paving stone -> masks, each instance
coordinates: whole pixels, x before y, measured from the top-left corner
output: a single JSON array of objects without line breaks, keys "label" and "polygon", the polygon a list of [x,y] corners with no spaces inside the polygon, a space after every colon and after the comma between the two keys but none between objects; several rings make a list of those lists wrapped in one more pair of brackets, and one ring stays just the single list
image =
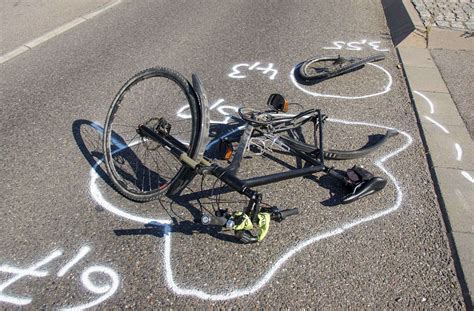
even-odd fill
[{"label": "paving stone", "polygon": [[471,300],[473,299],[474,289],[474,235],[470,233],[463,233],[453,232],[453,236],[457,251],[458,255],[459,255],[465,280],[470,294]]},{"label": "paving stone", "polygon": [[450,23],[446,21],[442,20],[443,21],[438,21],[436,22],[437,26],[442,27],[450,27]]},{"label": "paving stone", "polygon": [[[436,168],[435,172],[437,177],[441,193],[448,216],[452,231],[459,232],[465,232],[474,233],[474,207],[472,203],[474,200],[474,184],[468,180],[461,174],[462,170],[442,168]],[[469,174],[474,177],[474,171],[463,171]]]},{"label": "paving stone", "polygon": [[465,28],[462,22],[451,22],[451,27],[457,29],[463,29]]},{"label": "paving stone", "polygon": [[[474,150],[473,143],[464,125],[462,126],[452,126],[441,123],[441,121],[433,116],[427,115],[420,115],[420,119],[424,119],[429,120],[425,117],[428,117],[442,125],[449,133],[444,132],[441,128],[434,124],[422,122],[424,135],[425,136],[431,158],[435,167],[448,168],[452,168],[464,170],[474,170]],[[459,144],[462,149],[462,161],[457,161],[457,153],[455,143]]]},{"label": "paving stone", "polygon": [[468,21],[473,15],[474,3],[467,0],[440,0],[436,1],[428,0],[412,0],[412,1],[422,20],[426,27],[434,25],[438,27],[457,29],[471,29],[463,23]]}]

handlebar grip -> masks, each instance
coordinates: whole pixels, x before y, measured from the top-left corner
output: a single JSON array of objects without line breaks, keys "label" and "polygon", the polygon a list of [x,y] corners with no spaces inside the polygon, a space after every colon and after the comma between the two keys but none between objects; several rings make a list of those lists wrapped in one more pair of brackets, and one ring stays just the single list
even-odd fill
[{"label": "handlebar grip", "polygon": [[280,212],[281,216],[283,219],[290,216],[299,214],[299,212],[298,208],[293,208],[295,209],[290,209],[284,210]]},{"label": "handlebar grip", "polygon": [[295,209],[289,209],[281,211],[277,211],[275,212],[271,215],[271,219],[275,221],[280,222],[282,221],[287,217],[298,214],[299,212],[297,208],[293,208]]},{"label": "handlebar grip", "polygon": [[205,225],[226,226],[227,219],[224,217],[218,217],[210,215],[205,214],[201,216],[201,223]]}]

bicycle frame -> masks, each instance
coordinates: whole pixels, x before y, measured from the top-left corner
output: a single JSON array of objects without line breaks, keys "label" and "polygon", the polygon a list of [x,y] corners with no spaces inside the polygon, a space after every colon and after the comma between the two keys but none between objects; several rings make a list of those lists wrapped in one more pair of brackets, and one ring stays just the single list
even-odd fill
[{"label": "bicycle frame", "polygon": [[[183,144],[171,136],[161,133],[149,128],[145,125],[140,125],[139,130],[149,139],[153,140],[167,148],[174,156],[178,158],[184,163],[197,171],[197,173],[205,175],[209,174],[213,175],[225,183],[234,190],[248,197],[250,201],[244,212],[250,216],[254,222],[260,210],[261,195],[250,188],[254,187],[269,184],[285,180],[309,175],[323,171],[332,175],[339,175],[324,165],[324,159],[322,151],[319,153],[319,157],[314,157],[295,149],[290,146],[284,145],[283,141],[276,140],[277,143],[285,146],[286,150],[293,155],[300,157],[311,165],[302,168],[294,169],[288,171],[266,175],[253,177],[248,179],[241,179],[235,175],[239,168],[244,152],[255,129],[253,125],[247,124],[236,151],[231,162],[227,167],[223,167],[215,163],[211,163],[207,160],[203,158],[198,162],[187,156],[188,147]],[[323,138],[322,117],[321,112],[317,110],[319,129],[319,149],[323,151]],[[342,179],[342,176],[334,176]]]}]

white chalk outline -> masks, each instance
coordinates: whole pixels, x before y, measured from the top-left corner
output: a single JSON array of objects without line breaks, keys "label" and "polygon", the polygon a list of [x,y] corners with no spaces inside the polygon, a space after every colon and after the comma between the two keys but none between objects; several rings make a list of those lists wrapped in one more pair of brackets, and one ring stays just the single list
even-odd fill
[{"label": "white chalk outline", "polygon": [[[182,288],[174,281],[171,263],[171,232],[170,221],[150,219],[130,214],[119,209],[104,199],[96,183],[98,176],[95,170],[102,162],[100,161],[92,168],[90,174],[91,178],[90,183],[90,187],[92,198],[100,205],[119,216],[135,221],[146,224],[156,221],[157,225],[164,225],[164,247],[163,251],[165,274],[167,285],[172,291],[178,295],[191,296],[205,300],[227,300],[255,293],[266,285],[280,268],[293,256],[308,246],[318,241],[338,235],[350,229],[359,225],[382,217],[392,213],[400,208],[403,198],[403,194],[400,186],[394,176],[384,167],[383,163],[390,158],[395,156],[410,146],[413,140],[409,134],[403,131],[398,132],[407,138],[404,145],[391,153],[378,159],[375,163],[389,178],[393,183],[396,189],[397,194],[395,203],[392,207],[358,219],[354,221],[345,223],[331,230],[322,232],[298,244],[284,253],[270,269],[264,274],[251,286],[241,289],[237,289],[227,292],[215,294],[207,293],[201,290],[190,288]],[[335,119],[328,119],[328,121],[350,125],[358,125],[388,129],[393,129],[390,127],[370,123]],[[237,129],[225,135],[228,135],[238,130]]]},{"label": "white chalk outline", "polygon": [[428,116],[424,116],[426,119],[438,127],[447,134],[451,133],[441,124]]},{"label": "white chalk outline", "polygon": [[414,93],[422,97],[428,104],[430,108],[430,114],[434,114],[434,105],[430,99],[425,95],[418,91],[414,91]]},{"label": "white chalk outline", "polygon": [[360,96],[345,96],[319,93],[307,90],[302,85],[297,82],[294,73],[296,67],[293,68],[290,73],[290,79],[295,86],[303,92],[312,96],[319,97],[335,98],[344,99],[360,99],[372,97],[381,95],[386,93],[390,91],[393,81],[391,74],[387,70],[381,66],[371,63],[366,64],[371,65],[383,71],[387,75],[388,79],[388,84],[385,86],[383,91],[376,93]]}]

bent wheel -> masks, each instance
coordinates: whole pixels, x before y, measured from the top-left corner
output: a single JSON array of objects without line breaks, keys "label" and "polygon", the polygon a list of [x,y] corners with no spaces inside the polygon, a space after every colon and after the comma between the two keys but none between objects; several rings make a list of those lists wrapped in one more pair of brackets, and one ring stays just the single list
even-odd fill
[{"label": "bent wheel", "polygon": [[105,166],[115,189],[127,198],[137,201],[147,201],[152,200],[166,193],[173,187],[184,188],[194,175],[191,169],[183,164],[163,146],[144,137],[138,130],[139,124],[155,130],[162,125],[164,120],[169,124],[168,133],[188,147],[188,156],[195,158],[201,118],[198,107],[198,100],[192,87],[188,81],[178,73],[170,69],[164,68],[151,68],[138,73],[125,83],[112,102],[107,115],[104,128],[103,147],[105,158]]}]

